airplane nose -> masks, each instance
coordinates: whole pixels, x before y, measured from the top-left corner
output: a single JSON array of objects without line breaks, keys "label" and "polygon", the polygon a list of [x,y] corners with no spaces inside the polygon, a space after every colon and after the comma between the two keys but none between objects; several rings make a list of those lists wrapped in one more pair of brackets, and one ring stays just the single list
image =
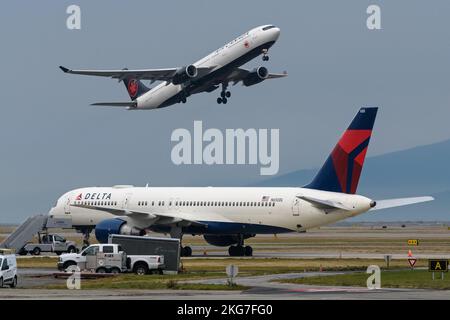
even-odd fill
[{"label": "airplane nose", "polygon": [[274,38],[277,39],[278,39],[278,38],[280,35],[281,30],[278,28],[273,28],[272,31],[273,29]]}]

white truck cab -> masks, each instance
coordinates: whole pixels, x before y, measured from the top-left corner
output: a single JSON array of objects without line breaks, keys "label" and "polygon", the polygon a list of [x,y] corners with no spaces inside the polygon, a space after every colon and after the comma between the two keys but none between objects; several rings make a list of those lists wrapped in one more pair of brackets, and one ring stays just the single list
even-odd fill
[{"label": "white truck cab", "polygon": [[12,288],[15,288],[17,285],[17,266],[16,257],[13,251],[9,249],[0,249],[0,288],[2,288],[6,285],[8,285]]}]

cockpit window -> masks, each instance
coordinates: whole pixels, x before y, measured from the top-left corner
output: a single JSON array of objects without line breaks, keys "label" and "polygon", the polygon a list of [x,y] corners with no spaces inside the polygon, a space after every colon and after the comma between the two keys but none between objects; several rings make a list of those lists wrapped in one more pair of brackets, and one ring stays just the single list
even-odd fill
[{"label": "cockpit window", "polygon": [[264,31],[274,28],[276,27],[272,25],[268,26],[267,26],[262,29]]}]

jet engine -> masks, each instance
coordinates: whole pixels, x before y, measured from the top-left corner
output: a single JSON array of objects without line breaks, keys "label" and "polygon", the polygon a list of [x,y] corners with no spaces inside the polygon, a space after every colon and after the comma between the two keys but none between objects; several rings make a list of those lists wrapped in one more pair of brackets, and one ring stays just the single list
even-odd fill
[{"label": "jet engine", "polygon": [[112,219],[104,220],[97,224],[95,228],[95,235],[97,239],[100,243],[107,243],[109,235],[113,234],[132,235],[141,236],[145,235],[145,231],[132,226],[129,226],[125,220],[117,219]]},{"label": "jet engine", "polygon": [[188,65],[188,66],[180,68],[176,73],[172,79],[172,83],[176,85],[182,84],[183,83],[190,79],[195,78],[198,74],[198,72],[197,68],[193,65]]},{"label": "jet engine", "polygon": [[268,78],[269,74],[268,69],[264,67],[260,67],[256,68],[251,72],[247,75],[247,77],[243,79],[243,82],[244,86],[251,86],[259,83],[263,81]]}]

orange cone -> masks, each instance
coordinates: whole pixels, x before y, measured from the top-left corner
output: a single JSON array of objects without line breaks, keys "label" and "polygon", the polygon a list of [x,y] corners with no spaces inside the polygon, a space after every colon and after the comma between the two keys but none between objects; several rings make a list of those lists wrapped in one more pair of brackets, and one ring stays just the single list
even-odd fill
[{"label": "orange cone", "polygon": [[412,256],[412,252],[410,249],[408,252],[408,257],[412,257],[413,255]]}]

